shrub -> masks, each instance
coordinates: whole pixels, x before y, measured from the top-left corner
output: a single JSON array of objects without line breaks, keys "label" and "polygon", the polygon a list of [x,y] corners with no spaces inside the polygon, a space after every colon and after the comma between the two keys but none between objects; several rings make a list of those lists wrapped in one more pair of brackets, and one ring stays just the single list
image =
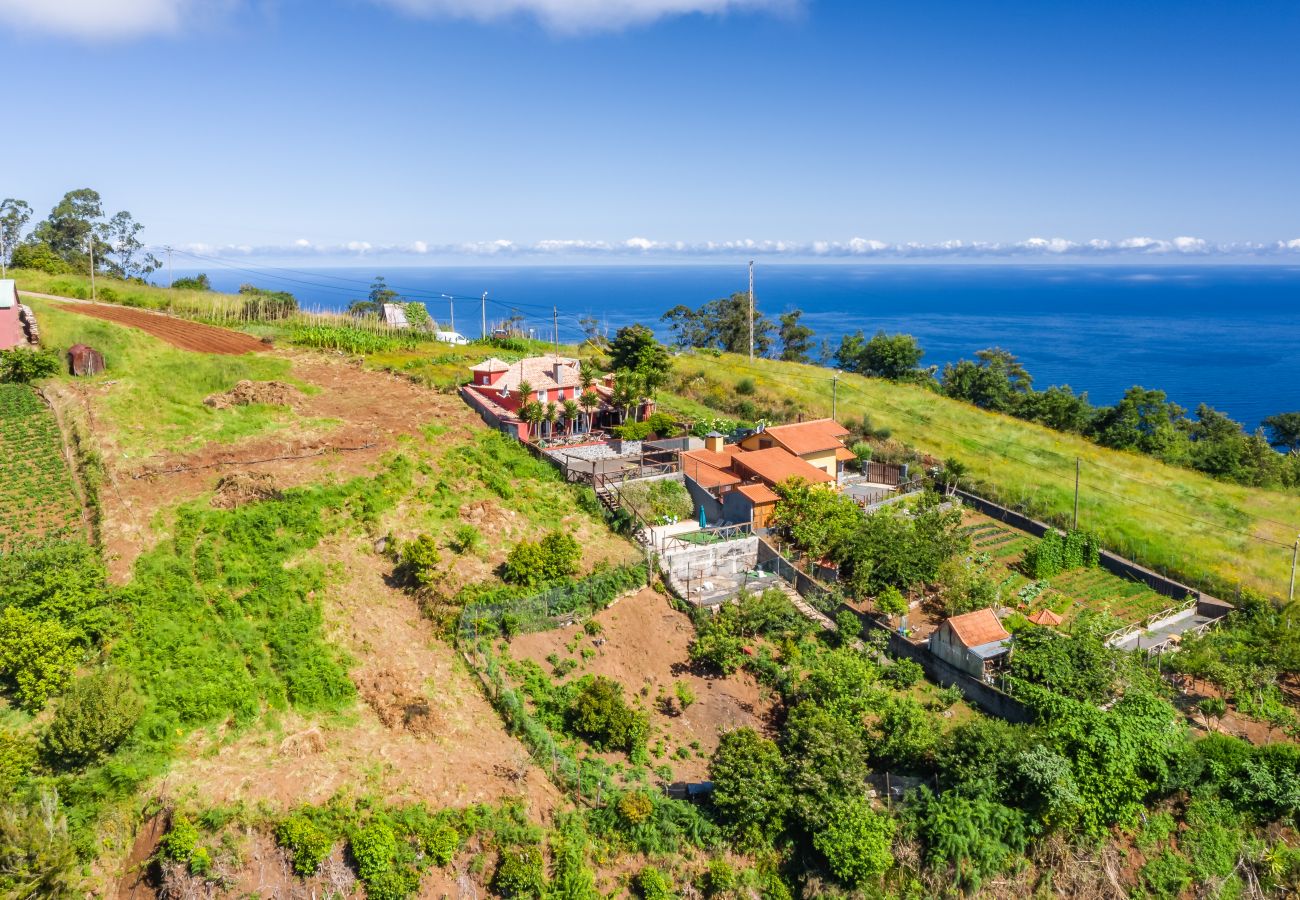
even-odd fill
[{"label": "shrub", "polygon": [[402,568],[406,578],[417,586],[424,587],[434,583],[438,577],[437,565],[442,561],[433,537],[426,534],[422,534],[414,539],[403,544],[401,552]]},{"label": "shrub", "polygon": [[893,820],[872,810],[867,799],[859,796],[837,803],[831,813],[826,827],[813,836],[813,844],[826,858],[830,868],[837,878],[849,885],[856,887],[882,874],[892,866],[895,860],[890,849],[896,827]]},{"label": "shrub", "polygon": [[880,612],[890,616],[897,616],[907,614],[909,607],[907,600],[897,587],[891,585],[884,588],[877,596],[875,600],[875,606]]},{"label": "shrub", "polygon": [[653,866],[645,866],[638,874],[635,879],[635,886],[639,895],[646,900],[672,900],[676,896],[673,891],[671,883],[665,874]]},{"label": "shrub", "polygon": [[436,865],[444,867],[450,865],[459,849],[461,840],[459,833],[453,828],[445,824],[435,829],[425,840],[425,850]]},{"label": "shrub", "polygon": [[275,837],[280,846],[289,853],[294,873],[303,876],[310,876],[315,874],[324,860],[329,856],[333,842],[329,835],[312,821],[301,814],[295,814],[282,822],[275,830]]},{"label": "shrub", "polygon": [[539,542],[521,541],[508,554],[503,575],[507,582],[531,587],[576,574],[581,556],[581,548],[576,539],[563,531],[551,531]]},{"label": "shrub", "polygon": [[567,712],[568,723],[571,729],[598,749],[620,749],[630,753],[644,746],[648,731],[648,722],[643,714],[628,706],[622,697],[622,685],[604,676],[588,677],[580,680],[578,690]]},{"label": "shrub", "polygon": [[185,815],[178,813],[173,816],[169,830],[160,842],[159,851],[163,858],[177,862],[188,863],[198,845],[200,835],[198,829]]},{"label": "shrub", "polygon": [[493,889],[503,897],[541,897],[545,888],[545,877],[541,849],[535,845],[503,849],[492,882]]},{"label": "shrub", "polygon": [[754,379],[749,377],[743,377],[736,383],[736,393],[743,396],[750,396],[755,393],[756,387]]},{"label": "shrub", "polygon": [[697,697],[693,689],[689,683],[682,681],[677,681],[674,686],[675,695],[680,705],[680,709],[684,711],[696,702]]},{"label": "shrub", "polygon": [[1190,870],[1185,860],[1167,848],[1159,855],[1147,862],[1143,868],[1141,874],[1153,900],[1175,900],[1185,891],[1192,881]]},{"label": "shrub", "polygon": [[10,264],[13,268],[37,270],[52,275],[69,274],[72,270],[71,265],[61,257],[45,242],[27,241],[18,244],[12,248]]},{"label": "shrub", "polygon": [[755,847],[769,844],[782,830],[792,802],[792,791],[783,757],[775,743],[764,738],[751,728],[741,728],[723,734],[710,762],[709,775],[714,784],[713,804],[720,820],[742,845]]},{"label": "shrub", "polygon": [[16,701],[31,713],[41,710],[50,696],[59,693],[70,683],[81,652],[77,644],[78,635],[54,620],[49,620],[9,605],[0,614],[0,675],[14,684]]},{"label": "shrub", "polygon": [[906,658],[902,658],[894,661],[892,665],[884,669],[881,678],[900,690],[907,690],[921,680],[924,674],[922,666],[913,660]]},{"label": "shrub", "polygon": [[720,858],[711,859],[703,880],[703,891],[706,897],[713,898],[735,890],[739,883],[739,879],[735,869],[727,860]]},{"label": "shrub", "polygon": [[390,871],[397,852],[397,839],[391,827],[382,821],[376,820],[363,827],[352,837],[350,844],[352,855],[356,863],[359,877],[369,886],[379,876]]},{"label": "shrub", "polygon": [[916,791],[906,814],[925,847],[926,860],[933,868],[944,869],[952,865],[958,887],[969,892],[976,892],[984,880],[1005,870],[1027,845],[1028,837],[1024,816],[1018,811],[984,797],[970,797],[953,790],[936,795],[923,786]]},{"label": "shrub", "polygon": [[19,781],[23,779],[36,763],[38,754],[35,743],[24,735],[7,730],[0,730],[0,796],[8,796],[13,792]]},{"label": "shrub", "polygon": [[483,540],[482,534],[477,527],[469,523],[462,523],[454,529],[451,545],[452,549],[459,554],[472,553],[476,551],[482,546]]},{"label": "shrub", "polygon": [[839,612],[834,619],[837,629],[837,639],[843,645],[850,645],[860,637],[863,627],[862,623],[856,614],[850,610],[845,609]]},{"label": "shrub", "polygon": [[620,816],[630,825],[638,825],[650,818],[654,810],[653,800],[644,791],[628,791],[621,795],[617,805]]},{"label": "shrub", "polygon": [[43,738],[44,748],[49,755],[67,765],[83,766],[96,761],[117,747],[135,727],[143,710],[143,704],[128,676],[117,670],[105,670],[77,680],[62,700]]},{"label": "shrub", "polygon": [[40,350],[24,348],[0,350],[0,383],[29,383],[35,380],[52,376],[61,370],[61,359],[59,353],[53,350]]}]

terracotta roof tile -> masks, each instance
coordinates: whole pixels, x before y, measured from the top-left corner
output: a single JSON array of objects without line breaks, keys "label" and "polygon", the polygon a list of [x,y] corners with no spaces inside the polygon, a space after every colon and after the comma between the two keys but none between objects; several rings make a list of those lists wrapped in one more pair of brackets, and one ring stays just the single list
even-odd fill
[{"label": "terracotta roof tile", "polygon": [[833,419],[819,419],[806,422],[768,427],[764,433],[790,452],[798,456],[835,449],[842,446],[840,438],[851,433]]},{"label": "terracotta roof tile", "polygon": [[794,477],[800,477],[812,483],[829,483],[835,480],[823,470],[779,447],[773,447],[761,450],[742,452],[735,455],[732,464],[733,471],[748,471],[772,486]]},{"label": "terracotta roof tile", "polygon": [[968,648],[1005,640],[1010,637],[991,608],[987,608],[950,618],[946,622],[959,640]]},{"label": "terracotta roof tile", "polygon": [[693,458],[693,454],[683,454],[683,473],[705,490],[723,486],[740,484],[741,479],[733,473],[719,468],[699,459]]},{"label": "terracotta roof tile", "polygon": [[1028,616],[1028,621],[1035,624],[1048,627],[1058,626],[1063,623],[1063,618],[1052,610],[1044,608]]},{"label": "terracotta roof tile", "polygon": [[753,504],[760,505],[776,503],[779,499],[777,494],[764,484],[758,483],[742,485],[735,490],[750,499]]}]

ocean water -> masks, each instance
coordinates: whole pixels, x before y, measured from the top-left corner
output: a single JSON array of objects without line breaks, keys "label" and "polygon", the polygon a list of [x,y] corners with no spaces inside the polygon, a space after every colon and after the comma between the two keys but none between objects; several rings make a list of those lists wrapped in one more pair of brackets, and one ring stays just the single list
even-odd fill
[{"label": "ocean water", "polygon": [[[1192,410],[1203,401],[1254,428],[1270,413],[1300,410],[1300,266],[1286,266],[846,265],[757,265],[757,308],[772,317],[791,308],[804,309],[803,322],[834,343],[851,331],[904,331],[916,336],[926,352],[924,363],[941,365],[997,345],[1019,356],[1039,387],[1062,383],[1087,392],[1094,403],[1112,403],[1132,384],[1165,390],[1174,401]],[[411,298],[424,300],[440,323],[454,313],[456,328],[471,338],[480,334],[480,295],[487,290],[489,321],[517,313],[540,335],[551,336],[553,308],[558,311],[560,337],[569,340],[579,334],[578,317],[592,315],[612,330],[630,322],[644,322],[662,331],[661,314],[680,302],[691,306],[747,288],[746,266],[666,265],[283,269],[252,270],[240,262],[241,271],[207,268],[215,288],[232,289],[246,281],[293,292],[305,307],[337,309],[366,294],[368,281],[378,273]]]}]

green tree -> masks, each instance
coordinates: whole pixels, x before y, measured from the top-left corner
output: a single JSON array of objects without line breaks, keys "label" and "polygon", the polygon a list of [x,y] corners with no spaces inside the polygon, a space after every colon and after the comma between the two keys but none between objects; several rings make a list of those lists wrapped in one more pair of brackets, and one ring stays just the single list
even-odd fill
[{"label": "green tree", "polygon": [[852,335],[845,335],[835,356],[835,363],[845,371],[894,380],[906,380],[915,378],[922,372],[918,367],[924,352],[913,336],[905,334],[888,335],[883,331],[879,331],[869,340],[859,331]]},{"label": "green tree", "polygon": [[906,812],[907,822],[924,845],[927,864],[939,870],[952,869],[957,886],[967,892],[977,892],[984,881],[1006,870],[1025,849],[1028,842],[1026,823],[1021,813],[986,797],[966,795],[959,791],[947,791],[936,795],[923,785],[914,793]]},{"label": "green tree", "polygon": [[49,245],[42,242],[28,241],[8,249],[11,264],[14,268],[35,270],[54,275],[66,274],[72,271],[72,266],[55,252]]},{"label": "green tree", "polygon": [[420,301],[408,301],[404,306],[408,322],[414,327],[423,327],[431,321],[431,317],[425,304]]},{"label": "green tree", "polygon": [[888,585],[877,595],[874,601],[877,610],[886,615],[892,617],[906,615],[909,609],[909,604],[906,598],[898,588],[892,585]]},{"label": "green tree", "polygon": [[211,283],[209,277],[204,273],[200,273],[192,277],[185,277],[174,279],[171,285],[172,289],[182,290],[207,291],[211,291]]},{"label": "green tree", "polygon": [[1069,385],[1051,386],[1045,391],[1029,391],[1020,396],[1015,415],[1060,431],[1076,433],[1084,433],[1089,430],[1096,411],[1089,401],[1087,391],[1075,395]]},{"label": "green tree", "polygon": [[740,728],[723,734],[710,762],[709,774],[714,786],[712,801],[723,824],[742,846],[757,847],[769,845],[784,829],[785,819],[791,807],[792,795],[784,761],[776,744],[762,737],[753,728]]},{"label": "green tree", "polygon": [[49,756],[70,767],[81,767],[95,762],[115,749],[133,730],[143,710],[143,703],[128,676],[119,670],[104,670],[77,680],[61,700],[43,738],[44,749]]},{"label": "green tree", "polygon": [[0,241],[3,245],[0,249],[5,265],[11,265],[12,253],[22,240],[23,232],[32,215],[31,207],[24,200],[5,198],[0,204]]},{"label": "green tree", "polygon": [[782,314],[779,318],[779,335],[781,342],[780,358],[786,361],[808,363],[814,344],[814,331],[799,321],[804,311],[795,309]]},{"label": "green tree", "polygon": [[161,263],[156,257],[146,251],[139,235],[144,226],[136,221],[128,211],[119,211],[106,222],[97,224],[95,229],[98,239],[104,249],[103,267],[113,276],[124,279],[142,279],[160,267]]},{"label": "green tree", "polygon": [[869,771],[864,731],[859,721],[830,712],[813,701],[804,701],[793,708],[787,720],[784,738],[785,757],[788,761],[793,798],[792,812],[806,834],[813,835],[827,826],[836,804],[864,794]]},{"label": "green tree", "polygon": [[[747,292],[735,292],[728,297],[708,301],[695,310],[680,304],[669,310],[662,318],[673,332],[676,345],[683,347],[706,348],[740,354],[749,354],[750,318],[749,296]],[[767,357],[772,349],[775,327],[771,320],[755,308],[753,319],[754,354]]]},{"label": "green tree", "polygon": [[775,490],[779,498],[773,513],[773,522],[786,529],[798,547],[815,560],[833,556],[862,526],[863,514],[850,498],[823,485],[815,485],[799,477],[794,477],[776,485]]},{"label": "green tree", "polygon": [[1032,390],[1032,378],[1013,354],[1000,348],[995,347],[976,352],[977,361],[961,360],[957,363],[944,365],[942,381],[943,390],[948,396],[968,402],[985,409],[1007,413],[1013,412],[1022,398]]},{"label": "green tree", "polygon": [[28,805],[11,796],[0,802],[0,896],[17,900],[77,900],[85,896],[80,877],[80,863],[63,814],[59,810],[58,795],[54,793],[43,794],[37,805]]},{"label": "green tree", "polygon": [[15,698],[23,708],[35,712],[43,708],[49,697],[62,691],[71,681],[75,667],[82,654],[79,635],[53,620],[48,620],[14,606],[8,606],[0,614],[0,675],[13,685]]},{"label": "green tree", "polygon": [[661,345],[647,326],[634,324],[619,329],[609,347],[611,362],[616,373],[633,373],[639,383],[633,392],[641,391],[644,396],[652,396],[666,382],[673,361],[666,348]]},{"label": "green tree", "polygon": [[825,826],[813,835],[813,844],[824,855],[833,874],[849,886],[856,887],[882,875],[893,866],[894,859],[891,848],[896,826],[892,819],[873,810],[864,795],[843,799],[832,807]]},{"label": "green tree", "polygon": [[622,750],[630,753],[644,746],[649,727],[646,716],[629,706],[624,699],[622,686],[614,680],[601,676],[589,676],[579,681],[577,691],[567,711],[567,721],[573,732],[586,739],[596,748]]},{"label": "green tree", "polygon": [[1300,453],[1300,412],[1288,412],[1273,415],[1264,419],[1262,423],[1269,433],[1272,446],[1280,448],[1292,453]]},{"label": "green tree", "polygon": [[1173,464],[1186,460],[1187,444],[1185,409],[1168,401],[1165,392],[1133,386],[1115,406],[1100,410],[1092,425],[1091,434],[1104,446],[1122,450],[1135,450],[1155,456]]},{"label": "green tree", "polygon": [[[89,243],[95,236],[96,225],[103,217],[102,201],[99,193],[87,187],[67,192],[51,211],[49,217],[37,225],[32,235],[35,239],[49,246],[54,253],[67,262],[79,266],[84,264]],[[102,243],[97,240],[96,257],[102,256]]]}]

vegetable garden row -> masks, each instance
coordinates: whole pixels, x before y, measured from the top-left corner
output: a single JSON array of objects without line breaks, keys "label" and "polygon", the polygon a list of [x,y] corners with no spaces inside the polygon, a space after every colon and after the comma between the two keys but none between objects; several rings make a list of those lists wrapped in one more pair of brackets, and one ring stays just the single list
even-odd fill
[{"label": "vegetable garden row", "polygon": [[7,552],[20,544],[71,537],[78,532],[82,523],[82,508],[63,451],[63,445],[55,417],[29,385],[0,383],[0,552]]}]

